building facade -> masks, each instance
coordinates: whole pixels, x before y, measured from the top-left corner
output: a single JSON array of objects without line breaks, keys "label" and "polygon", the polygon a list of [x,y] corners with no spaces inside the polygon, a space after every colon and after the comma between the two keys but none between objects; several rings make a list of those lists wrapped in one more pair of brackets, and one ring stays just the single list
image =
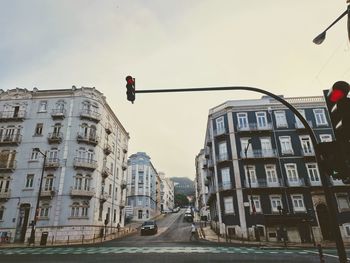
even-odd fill
[{"label": "building facade", "polygon": [[132,220],[137,221],[142,221],[150,219],[158,215],[160,212],[158,208],[159,204],[157,204],[157,180],[158,174],[156,170],[151,162],[151,158],[147,154],[143,152],[138,152],[129,156],[128,165],[128,176],[127,203],[133,212]]},{"label": "building facade", "polygon": [[174,182],[169,178],[165,177],[165,173],[161,172],[159,172],[159,176],[161,181],[160,194],[161,192],[161,211],[167,212],[168,211],[172,211],[172,210],[174,207]]},{"label": "building facade", "polygon": [[[104,95],[94,88],[77,88],[73,85],[72,89],[52,90],[39,90],[35,88],[31,91],[19,88],[0,92],[0,232],[7,232],[12,242],[25,242],[29,238],[34,219],[37,200],[39,199],[38,215],[36,226],[36,240],[40,239],[41,233],[47,231],[49,240],[66,242],[67,238],[71,240],[84,238],[89,239],[101,235],[104,231],[111,232],[117,224],[124,225],[125,187],[126,154],[128,149],[129,135],[108,104]],[[42,181],[40,198],[37,194]]]},{"label": "building facade", "polygon": [[209,215],[207,207],[208,193],[208,189],[207,170],[205,166],[207,162],[204,149],[201,149],[195,160],[196,171],[195,184],[195,195],[196,199],[195,206],[198,211],[200,216],[206,216],[208,220],[209,219]]},{"label": "building facade", "polygon": [[[213,228],[218,232],[240,238],[273,241],[310,242],[315,241],[332,240],[333,236],[329,223],[329,216],[320,177],[320,172],[315,156],[314,147],[305,128],[292,112],[277,101],[267,97],[255,100],[229,101],[210,110],[208,118],[205,145],[205,154],[207,161],[203,166],[206,170],[209,189],[209,194],[207,203],[210,207]],[[325,103],[323,97],[303,97],[285,99],[291,104],[304,116],[312,128],[319,142],[332,141],[334,137]],[[350,218],[349,185],[345,185],[340,181],[329,178],[335,202],[338,208],[337,218],[342,235],[345,241],[350,241]]]}]

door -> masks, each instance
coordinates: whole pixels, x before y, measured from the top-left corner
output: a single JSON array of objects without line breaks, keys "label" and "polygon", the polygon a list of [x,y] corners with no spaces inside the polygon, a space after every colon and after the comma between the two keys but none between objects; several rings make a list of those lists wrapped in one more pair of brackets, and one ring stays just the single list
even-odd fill
[{"label": "door", "polygon": [[19,213],[18,217],[17,222],[15,237],[15,242],[25,242],[25,237],[27,230],[28,225],[30,208],[30,204],[21,204],[19,209]]},{"label": "door", "polygon": [[264,157],[268,157],[272,155],[272,147],[270,138],[262,138],[261,140],[261,144],[262,156]]}]

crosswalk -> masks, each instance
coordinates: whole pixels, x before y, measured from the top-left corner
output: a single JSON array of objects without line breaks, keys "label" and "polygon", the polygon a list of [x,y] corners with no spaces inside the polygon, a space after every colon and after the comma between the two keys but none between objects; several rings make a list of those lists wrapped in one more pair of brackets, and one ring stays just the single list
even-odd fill
[{"label": "crosswalk", "polygon": [[264,249],[240,247],[186,247],[181,246],[177,247],[49,247],[27,248],[0,248],[0,255],[24,255],[29,254],[33,255],[38,254],[50,255],[57,254],[124,254],[122,253],[131,254],[139,253],[143,254],[152,253],[212,253],[241,254],[290,254],[309,255],[313,254],[313,251],[297,250]]}]

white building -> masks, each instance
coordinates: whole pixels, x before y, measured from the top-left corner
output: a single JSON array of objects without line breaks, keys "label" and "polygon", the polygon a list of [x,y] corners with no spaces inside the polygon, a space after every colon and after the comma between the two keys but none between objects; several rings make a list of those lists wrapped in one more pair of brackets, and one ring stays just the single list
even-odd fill
[{"label": "white building", "polygon": [[127,192],[127,202],[129,211],[133,210],[133,216],[132,220],[137,221],[142,221],[147,220],[159,214],[160,212],[157,208],[157,172],[150,160],[152,159],[145,153],[143,152],[138,152],[130,156],[128,162],[128,177],[127,181],[129,186]]},{"label": "white building", "polygon": [[174,183],[170,178],[166,178],[165,175],[165,173],[161,172],[159,172],[159,176],[161,180],[161,211],[171,211],[174,207]]},{"label": "white building", "polygon": [[196,201],[195,206],[198,210],[200,216],[206,216],[209,220],[209,211],[207,206],[208,194],[208,187],[207,170],[202,168],[206,165],[207,161],[204,149],[201,149],[195,160],[196,169],[195,188]]},{"label": "white building", "polygon": [[[124,225],[125,188],[124,173],[126,166],[126,155],[128,148],[129,135],[108,104],[104,95],[94,88],[77,88],[73,85],[72,89],[52,90],[39,90],[35,88],[31,91],[18,88],[0,92],[0,232],[6,232],[12,242],[26,242],[32,230],[30,224],[34,219],[41,178],[42,184],[39,206],[39,214],[36,226],[36,243],[40,239],[42,232],[47,231],[49,240],[66,242],[67,238],[71,240],[91,239],[102,234],[106,222],[108,234],[117,224]],[[45,167],[43,157],[46,152]],[[41,154],[35,149],[40,149]]]}]

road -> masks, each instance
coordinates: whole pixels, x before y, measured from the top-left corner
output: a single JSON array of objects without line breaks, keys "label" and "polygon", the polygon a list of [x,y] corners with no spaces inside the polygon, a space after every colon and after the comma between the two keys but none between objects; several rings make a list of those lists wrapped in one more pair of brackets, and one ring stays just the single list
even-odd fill
[{"label": "road", "polygon": [[[190,223],[183,222],[183,211],[167,215],[166,217],[158,221],[159,232],[155,235],[147,236],[140,236],[140,232],[127,237],[110,241],[100,244],[63,247],[11,248],[4,248],[0,249],[0,263],[20,263],[55,262],[75,263],[77,262],[92,263],[101,262],[105,263],[114,262],[150,262],[155,263],[159,262],[164,263],[195,262],[205,263],[208,262],[257,262],[261,263],[270,262],[298,263],[299,262],[320,262],[316,251],[312,249],[264,249],[253,247],[237,247],[214,243],[202,240],[196,241],[189,241],[190,233]],[[338,262],[335,250],[326,250],[327,254],[325,257],[326,262]]]}]

